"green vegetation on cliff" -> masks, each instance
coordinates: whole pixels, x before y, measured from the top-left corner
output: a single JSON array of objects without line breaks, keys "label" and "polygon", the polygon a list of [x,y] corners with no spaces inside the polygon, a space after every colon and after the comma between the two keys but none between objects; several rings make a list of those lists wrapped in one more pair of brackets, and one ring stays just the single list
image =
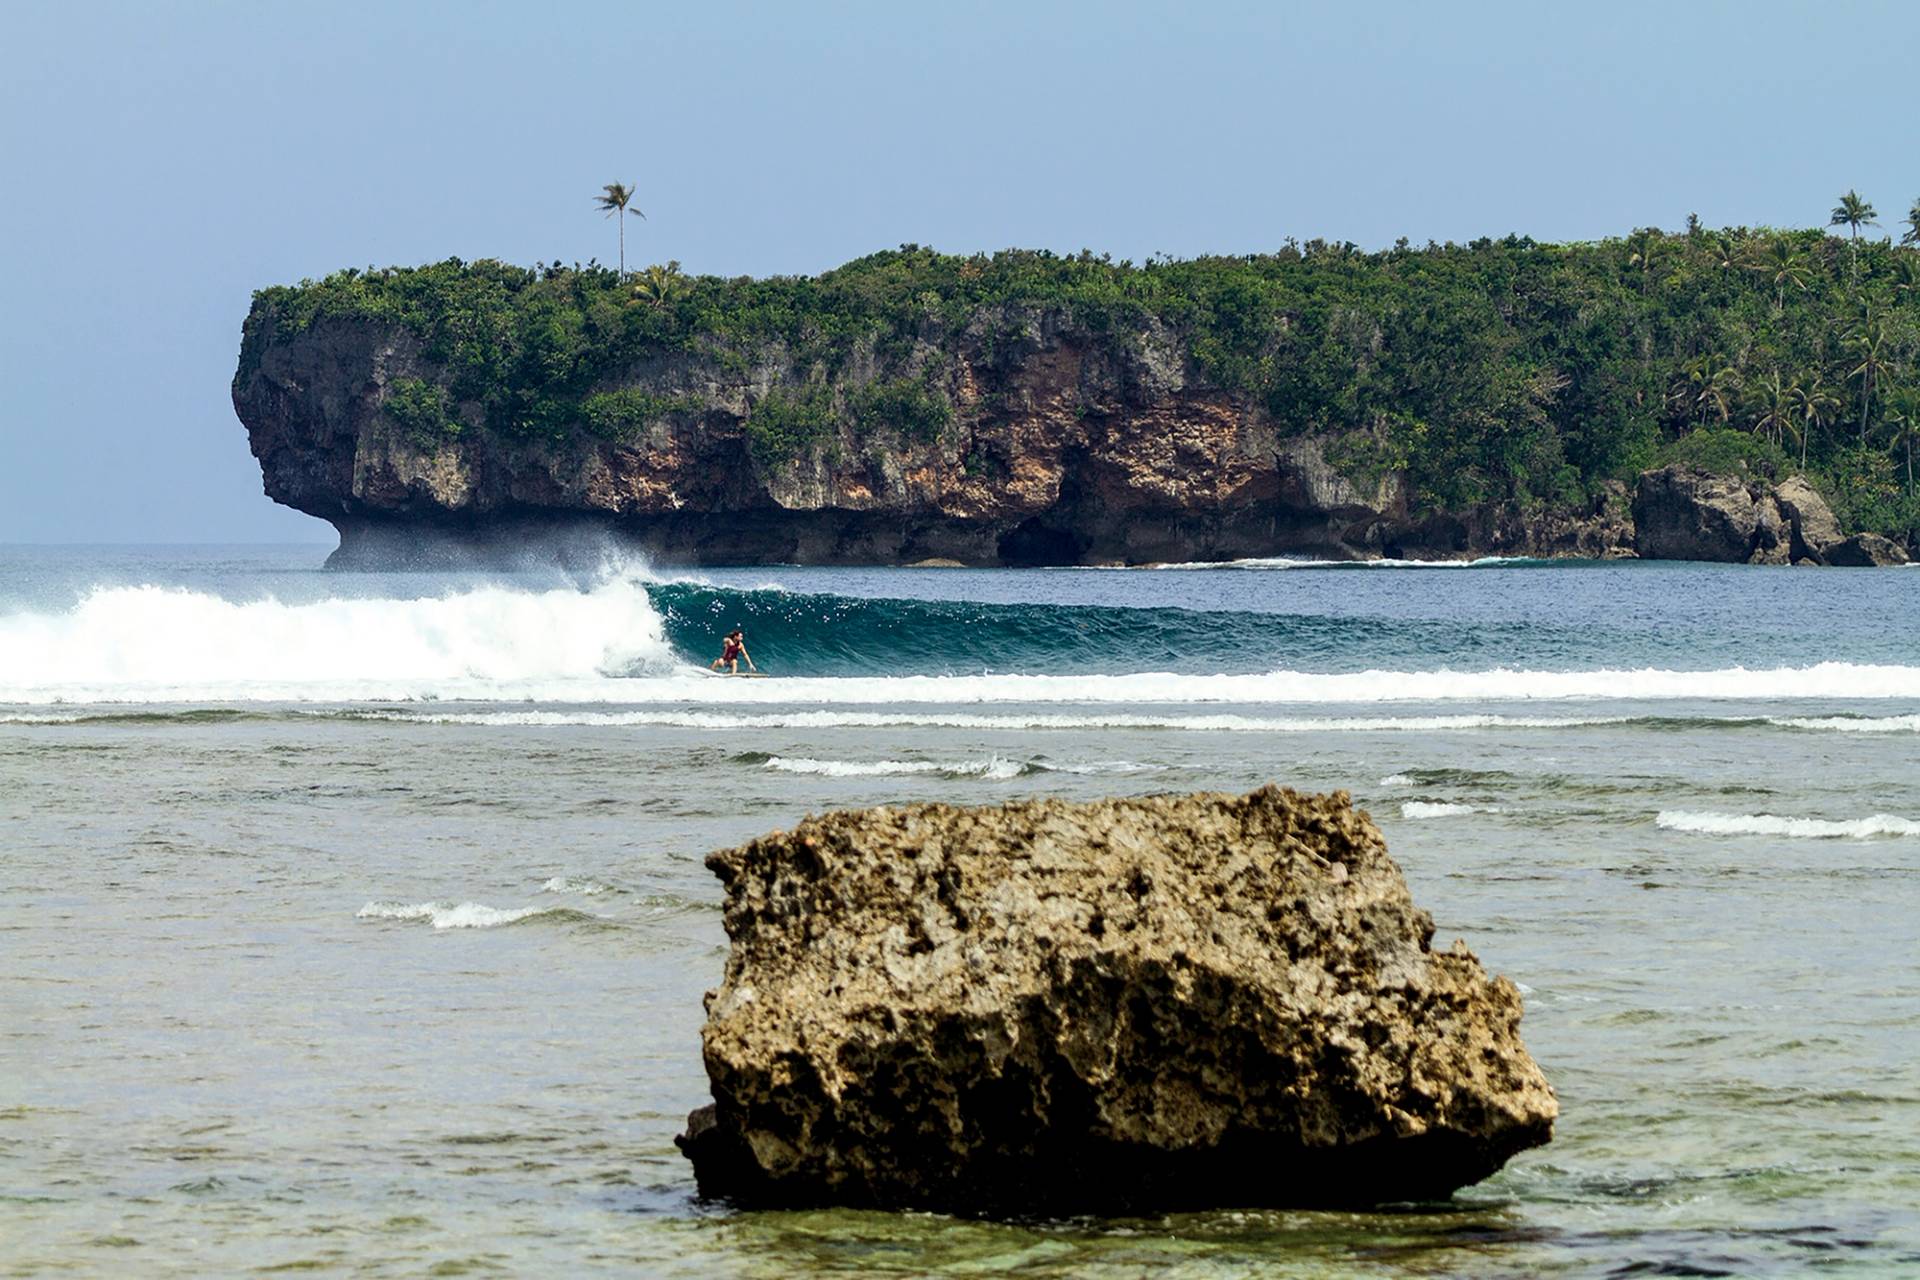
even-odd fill
[{"label": "green vegetation on cliff", "polygon": [[780,386],[751,405],[746,428],[755,456],[769,466],[815,447],[844,424],[863,438],[933,441],[952,428],[955,356],[988,368],[1045,326],[1123,358],[1172,343],[1199,384],[1239,395],[1285,433],[1336,434],[1332,458],[1355,475],[1405,467],[1421,506],[1457,509],[1490,502],[1586,504],[1605,482],[1680,457],[1721,471],[1809,469],[1852,525],[1900,533],[1920,525],[1910,457],[1920,441],[1920,248],[1811,230],[1710,230],[1695,224],[1682,233],[1641,230],[1622,240],[1548,246],[1521,237],[1371,252],[1318,240],[1265,255],[1126,264],[1095,255],[1016,251],[961,257],[912,246],[872,255],[816,277],[722,279],[654,266],[630,280],[601,267],[520,269],[490,261],[359,272],[259,292],[247,326],[241,368],[259,360],[259,343],[331,319],[396,321],[417,335],[438,381],[393,388],[387,411],[420,438],[478,429],[506,437],[561,438],[577,430],[629,441],[663,413],[702,413],[708,406],[621,389],[662,360],[691,360],[739,383],[753,370],[780,369]]}]

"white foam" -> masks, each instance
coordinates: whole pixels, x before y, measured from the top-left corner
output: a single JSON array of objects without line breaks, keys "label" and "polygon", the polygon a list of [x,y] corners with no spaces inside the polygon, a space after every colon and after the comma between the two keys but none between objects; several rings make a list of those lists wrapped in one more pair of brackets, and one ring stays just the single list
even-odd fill
[{"label": "white foam", "polygon": [[1384,787],[1397,787],[1415,785],[1415,780],[1406,774],[1393,774],[1380,779],[1377,785]]},{"label": "white foam", "polygon": [[1021,762],[994,755],[978,759],[951,761],[897,760],[859,761],[773,756],[764,762],[764,767],[775,771],[831,777],[870,777],[932,775],[956,778],[980,778],[990,780],[1006,780],[1037,772],[1101,775],[1160,771],[1164,767],[1121,760],[1083,763]]},{"label": "white foam", "polygon": [[1185,571],[1200,570],[1292,570],[1327,569],[1455,569],[1538,563],[1534,558],[1489,556],[1471,559],[1423,560],[1384,558],[1357,560],[1338,560],[1292,557],[1260,557],[1235,560],[1186,562],[1151,566],[1156,569]]},{"label": "white foam", "polygon": [[1662,829],[1701,834],[1727,836],[1767,835],[1822,839],[1847,838],[1861,839],[1879,836],[1906,837],[1920,835],[1920,822],[1885,814],[1877,814],[1856,820],[1840,821],[1763,814],[1747,815],[1675,810],[1658,812],[1655,824]]},{"label": "white foam", "polygon": [[458,689],[506,691],[542,685],[614,684],[613,676],[632,669],[677,667],[642,581],[618,577],[587,591],[565,588],[538,592],[491,585],[415,599],[335,598],[299,605],[268,599],[237,602],[204,592],[149,586],[95,588],[69,612],[0,615],[0,703],[350,700],[387,695],[422,696]]},{"label": "white foam", "polygon": [[1859,733],[1920,733],[1920,714],[1882,717],[1859,717],[1845,716],[1823,717],[1769,717],[1769,723],[1794,729]]},{"label": "white foam", "polygon": [[489,928],[510,924],[557,909],[553,907],[529,907],[503,910],[472,902],[448,905],[435,902],[405,903],[386,901],[372,901],[363,906],[356,914],[357,918],[405,921],[426,920],[436,930],[460,928]]},{"label": "white foam", "polygon": [[992,714],[935,710],[920,712],[800,711],[761,713],[694,711],[625,711],[553,710],[457,712],[375,710],[359,713],[361,717],[406,723],[540,727],[585,726],[659,726],[728,731],[767,728],[813,729],[921,727],[979,729],[1116,729],[1291,733],[1444,731],[1498,728],[1557,728],[1624,723],[1627,717],[1587,716],[1542,717],[1487,715],[1400,717],[1260,717],[1240,715],[1159,716],[1031,712]]},{"label": "white foam", "polygon": [[890,760],[865,762],[774,756],[764,762],[764,767],[775,771],[833,777],[863,777],[980,772],[968,768],[965,763],[947,764],[929,761],[904,761]]},{"label": "white foam", "polygon": [[987,675],[709,680],[695,676],[606,682],[605,700],[629,704],[671,700],[723,704],[783,704],[1161,703],[1377,704],[1398,702],[1653,701],[1681,699],[1920,698],[1920,667],[1829,662],[1807,667],[1769,669],[1544,671],[1509,669],[1324,673],[1277,671],[1261,674]]},{"label": "white foam", "polygon": [[541,887],[542,892],[557,894],[595,895],[610,891],[610,886],[588,879],[579,879],[563,876],[548,878]]},{"label": "white foam", "polygon": [[1413,820],[1464,815],[1475,813],[1496,813],[1501,811],[1496,807],[1461,803],[1412,801],[1401,804],[1401,814],[1403,818]]}]

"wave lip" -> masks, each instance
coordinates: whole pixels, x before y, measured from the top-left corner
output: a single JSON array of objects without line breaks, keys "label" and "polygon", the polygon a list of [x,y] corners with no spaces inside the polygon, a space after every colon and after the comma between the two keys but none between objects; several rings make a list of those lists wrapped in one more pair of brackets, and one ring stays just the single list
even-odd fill
[{"label": "wave lip", "polygon": [[436,930],[467,928],[489,928],[511,925],[534,917],[566,910],[555,906],[539,906],[511,909],[500,909],[469,901],[450,905],[436,902],[408,903],[375,900],[367,903],[356,913],[356,918],[402,921],[426,921]]},{"label": "wave lip", "polygon": [[1878,814],[1855,820],[1832,820],[1764,814],[1746,815],[1699,811],[1663,810],[1656,815],[1656,826],[1663,829],[1704,835],[1727,836],[1773,835],[1794,838],[1828,839],[1920,836],[1920,822],[1892,815]]}]

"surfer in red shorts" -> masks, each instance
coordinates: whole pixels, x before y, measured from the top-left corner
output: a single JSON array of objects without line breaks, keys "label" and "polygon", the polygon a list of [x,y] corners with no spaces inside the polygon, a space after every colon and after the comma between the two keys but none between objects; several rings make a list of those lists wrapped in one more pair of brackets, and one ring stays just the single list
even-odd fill
[{"label": "surfer in red shorts", "polygon": [[722,655],[711,664],[711,669],[718,672],[724,668],[729,674],[738,674],[737,667],[739,661],[744,659],[750,670],[757,672],[757,668],[744,646],[743,630],[737,626],[724,638]]}]

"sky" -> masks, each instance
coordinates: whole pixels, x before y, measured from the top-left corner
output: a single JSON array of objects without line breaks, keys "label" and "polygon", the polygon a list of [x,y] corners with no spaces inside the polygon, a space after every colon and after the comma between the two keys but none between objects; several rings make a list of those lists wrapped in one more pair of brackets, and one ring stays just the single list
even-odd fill
[{"label": "sky", "polygon": [[959,253],[1016,246],[1112,252],[1117,258],[1263,251],[1315,236],[1369,246],[1522,233],[1544,240],[1595,239],[1654,224],[1820,226],[1840,191],[1857,187],[1894,227],[1920,192],[1911,89],[1920,59],[1920,5],[1901,3],[1217,3],[909,3],[359,2],[7,0],[0,34],[0,542],[332,542],[328,526],[267,501],[228,394],[251,291],[351,267],[490,257],[523,263],[615,258],[615,232],[592,202],[605,182],[635,183],[647,221],[628,220],[629,265],[677,258],[689,271],[727,274],[813,273],[909,241]]}]

